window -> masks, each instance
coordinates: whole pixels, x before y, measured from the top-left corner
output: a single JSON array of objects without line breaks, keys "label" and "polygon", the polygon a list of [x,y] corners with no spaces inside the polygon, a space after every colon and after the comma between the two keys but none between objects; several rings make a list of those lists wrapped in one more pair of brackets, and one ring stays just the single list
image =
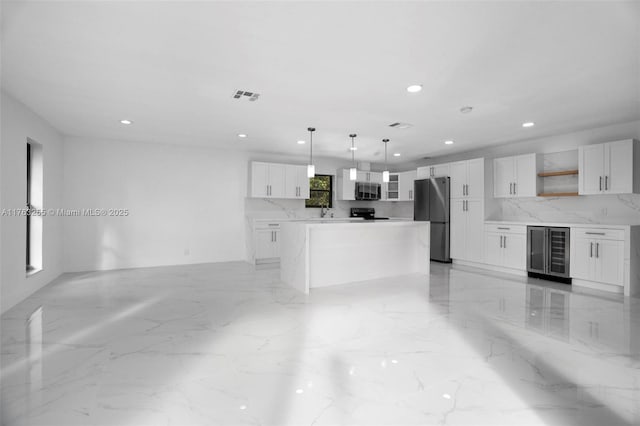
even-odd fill
[{"label": "window", "polygon": [[[31,195],[31,186],[32,178],[31,169],[32,169],[31,165],[32,159],[31,161],[32,153],[31,144],[27,141],[26,166],[26,206],[27,210],[31,210],[32,206]],[[31,216],[29,211],[26,216],[26,267],[27,271],[31,271],[33,268],[31,264]]]},{"label": "window", "polygon": [[27,210],[25,239],[26,245],[25,260],[27,276],[42,270],[43,265],[42,243],[43,229],[43,215],[36,212],[43,210],[43,150],[41,145],[28,138],[26,145],[26,200],[25,206]]},{"label": "window", "polygon": [[332,186],[333,175],[315,175],[315,177],[309,179],[310,181],[310,198],[305,201],[305,207],[317,208],[324,207],[332,208],[332,203],[333,195],[332,191],[333,185]]}]

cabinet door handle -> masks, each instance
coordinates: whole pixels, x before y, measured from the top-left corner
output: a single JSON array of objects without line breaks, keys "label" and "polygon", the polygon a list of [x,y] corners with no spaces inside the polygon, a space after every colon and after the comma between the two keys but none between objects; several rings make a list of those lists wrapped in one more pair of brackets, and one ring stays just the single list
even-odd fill
[{"label": "cabinet door handle", "polygon": [[502,242],[503,237],[501,234],[500,239],[500,248],[501,248],[503,247],[503,243]]},{"label": "cabinet door handle", "polygon": [[608,176],[605,176],[605,190],[608,190]]},{"label": "cabinet door handle", "polygon": [[596,258],[599,258],[599,243],[596,243]]},{"label": "cabinet door handle", "polygon": [[277,232],[274,231],[274,242],[277,242]]},{"label": "cabinet door handle", "polygon": [[504,236],[503,244],[503,248],[507,248],[506,247],[507,236]]},{"label": "cabinet door handle", "polygon": [[508,227],[497,227],[498,230],[510,230],[510,228]]},{"label": "cabinet door handle", "polygon": [[590,258],[593,257],[593,242],[591,242],[590,245]]},{"label": "cabinet door handle", "polygon": [[513,194],[516,195],[517,193],[517,188],[516,190],[517,186],[516,187],[517,183],[514,182],[513,185]]},{"label": "cabinet door handle", "polygon": [[600,176],[599,179],[599,190],[602,191],[602,176]]},{"label": "cabinet door handle", "polygon": [[510,183],[510,192],[509,192],[511,196],[513,193],[512,191],[513,183]]},{"label": "cabinet door handle", "polygon": [[585,232],[585,234],[590,235],[599,235],[603,236],[606,235],[604,232]]}]

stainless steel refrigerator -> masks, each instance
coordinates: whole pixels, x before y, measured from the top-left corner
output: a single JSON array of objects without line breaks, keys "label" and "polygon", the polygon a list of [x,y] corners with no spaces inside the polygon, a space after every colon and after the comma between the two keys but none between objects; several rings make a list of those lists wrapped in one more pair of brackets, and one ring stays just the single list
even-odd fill
[{"label": "stainless steel refrigerator", "polygon": [[414,220],[419,221],[430,221],[431,238],[430,245],[431,260],[443,262],[451,262],[450,253],[450,177],[439,177],[436,178],[416,180],[414,186]]}]

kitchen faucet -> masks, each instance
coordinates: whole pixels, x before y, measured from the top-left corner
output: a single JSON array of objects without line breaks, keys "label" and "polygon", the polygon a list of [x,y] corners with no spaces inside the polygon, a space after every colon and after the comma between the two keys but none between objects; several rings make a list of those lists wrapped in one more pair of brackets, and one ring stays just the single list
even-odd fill
[{"label": "kitchen faucet", "polygon": [[321,203],[321,218],[324,218],[329,212],[329,205],[327,202],[326,207],[326,211],[325,209],[325,205],[322,205]]}]

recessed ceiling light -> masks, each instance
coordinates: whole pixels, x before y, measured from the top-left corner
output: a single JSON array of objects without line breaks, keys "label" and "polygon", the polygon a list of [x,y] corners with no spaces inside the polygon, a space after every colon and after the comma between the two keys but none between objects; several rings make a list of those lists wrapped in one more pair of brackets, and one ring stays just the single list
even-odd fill
[{"label": "recessed ceiling light", "polygon": [[422,89],[422,85],[409,85],[406,90],[410,93],[416,93],[421,91]]},{"label": "recessed ceiling light", "polygon": [[466,114],[472,112],[473,108],[474,107],[468,106],[463,106],[460,110],[461,113]]},{"label": "recessed ceiling light", "polygon": [[246,138],[247,136],[247,134],[242,134],[243,133],[236,135],[240,138]]},{"label": "recessed ceiling light", "polygon": [[303,140],[299,140],[298,139],[297,144],[301,144],[300,145],[307,143]]},{"label": "recessed ceiling light", "polygon": [[122,119],[124,120],[120,120],[120,123],[125,125],[129,125],[133,123],[132,121],[127,119]]},{"label": "recessed ceiling light", "polygon": [[452,140],[448,140],[444,142],[446,145],[451,145],[455,142]]},{"label": "recessed ceiling light", "polygon": [[355,146],[351,147],[349,147],[349,150],[352,151],[356,151],[358,148]]},{"label": "recessed ceiling light", "polygon": [[401,153],[394,153],[393,155],[394,157],[398,157],[401,156]]},{"label": "recessed ceiling light", "polygon": [[533,122],[526,122],[522,124],[522,127],[527,128],[532,127],[536,124]]}]

